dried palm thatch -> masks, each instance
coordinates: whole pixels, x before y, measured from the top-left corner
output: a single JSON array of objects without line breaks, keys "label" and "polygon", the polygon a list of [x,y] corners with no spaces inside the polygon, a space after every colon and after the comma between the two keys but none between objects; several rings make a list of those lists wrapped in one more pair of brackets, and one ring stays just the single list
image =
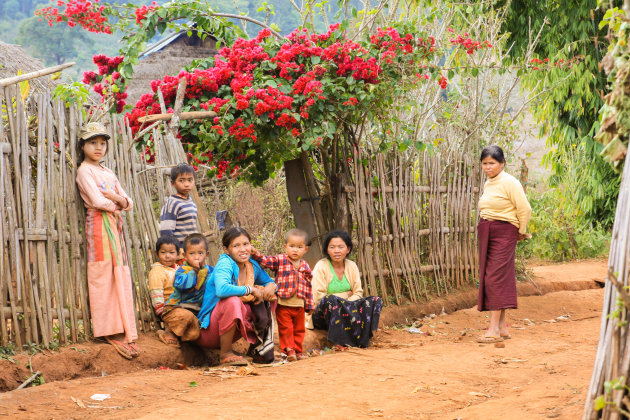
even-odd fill
[{"label": "dried palm thatch", "polygon": [[177,75],[187,66],[191,64],[193,60],[197,60],[213,56],[217,53],[216,46],[216,39],[210,36],[202,40],[194,34],[189,38],[184,30],[173,34],[150,46],[140,55],[140,59],[134,70],[134,75],[127,90],[129,103],[134,104],[143,94],[152,92],[150,84],[152,80],[160,80],[166,75]]},{"label": "dried palm thatch", "polygon": [[[45,67],[42,62],[37,59],[32,57],[21,47],[17,45],[9,44],[0,41],[0,79],[12,77],[20,74],[32,72],[43,69]],[[53,89],[57,83],[48,77],[30,80],[30,84],[31,92],[36,93],[46,92]]]}]

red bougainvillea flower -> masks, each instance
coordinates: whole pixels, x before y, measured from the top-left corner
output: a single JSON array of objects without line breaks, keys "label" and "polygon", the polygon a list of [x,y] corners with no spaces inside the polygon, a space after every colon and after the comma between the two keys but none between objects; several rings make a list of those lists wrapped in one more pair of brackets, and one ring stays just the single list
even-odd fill
[{"label": "red bougainvillea flower", "polygon": [[[105,6],[98,4],[100,0],[93,0],[89,1],[83,0],[55,0],[57,7],[46,7],[39,10],[35,13],[46,19],[51,27],[54,23],[65,22],[71,27],[78,25],[91,32],[112,34],[112,32],[106,16],[103,13]],[[62,8],[62,12],[60,14],[60,8]]]},{"label": "red bougainvillea flower", "polygon": [[122,113],[126,104],[125,100],[128,96],[125,91],[126,87],[125,79],[120,74],[118,70],[123,63],[124,57],[120,56],[114,57],[108,57],[104,55],[94,55],[93,61],[97,66],[99,70],[98,74],[92,71],[85,72],[83,76],[83,83],[92,86],[93,90],[101,96],[103,103],[109,97],[113,98],[116,112]]},{"label": "red bougainvillea flower", "polygon": [[438,84],[440,85],[441,89],[446,89],[446,88],[448,84],[448,80],[446,77],[442,76],[440,76],[440,77],[438,80]]},{"label": "red bougainvillea flower", "polygon": [[144,5],[135,10],[136,22],[138,25],[142,26],[142,22],[146,17],[147,14],[154,12],[158,9],[159,6],[158,6],[157,2],[153,1],[151,6]]}]

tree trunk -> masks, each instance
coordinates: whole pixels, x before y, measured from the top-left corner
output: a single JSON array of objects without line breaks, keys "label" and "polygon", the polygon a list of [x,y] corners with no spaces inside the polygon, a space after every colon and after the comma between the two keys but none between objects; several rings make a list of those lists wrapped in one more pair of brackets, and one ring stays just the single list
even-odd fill
[{"label": "tree trunk", "polygon": [[304,230],[308,235],[311,241],[310,248],[304,258],[312,267],[323,256],[321,244],[321,239],[314,214],[313,201],[308,191],[301,159],[296,159],[289,161],[285,161],[284,165],[286,178],[286,185],[289,202],[294,219],[295,226],[300,229]]}]

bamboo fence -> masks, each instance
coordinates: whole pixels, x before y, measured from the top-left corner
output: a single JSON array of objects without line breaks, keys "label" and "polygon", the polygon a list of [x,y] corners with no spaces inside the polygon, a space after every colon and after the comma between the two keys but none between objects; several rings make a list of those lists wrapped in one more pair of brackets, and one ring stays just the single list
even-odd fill
[{"label": "bamboo fence", "polygon": [[358,154],[353,163],[354,185],[344,188],[351,198],[354,218],[356,222],[357,262],[362,272],[363,286],[367,294],[381,296],[386,302],[400,304],[406,299],[415,302],[434,293],[439,295],[467,284],[473,284],[477,276],[478,262],[476,239],[477,204],[482,179],[478,162],[465,156],[453,154],[444,156],[419,153],[405,159],[398,153],[376,154],[367,160]]},{"label": "bamboo fence", "polygon": [[[0,104],[2,108],[2,123],[0,129],[0,345],[15,343],[20,349],[24,345],[78,342],[91,336],[90,318],[86,277],[85,232],[85,210],[76,186],[77,134],[82,123],[82,113],[77,106],[66,107],[63,103],[52,99],[49,93],[38,93],[24,102],[16,85],[0,88]],[[121,121],[115,117],[108,124],[112,137],[105,165],[117,174],[123,187],[134,200],[134,208],[125,215],[124,232],[132,275],[136,315],[141,332],[155,328],[157,320],[151,308],[146,279],[146,274],[153,260],[152,250],[159,233],[157,210],[153,197],[160,196],[162,201],[166,190],[157,188],[156,171],[148,171],[146,165],[132,147],[131,133]]]},{"label": "bamboo fence", "polygon": [[[23,100],[16,84],[0,87],[2,118],[0,131],[0,345],[63,344],[88,339],[91,334],[86,273],[85,228],[85,209],[75,184],[78,134],[84,115],[76,105],[67,106],[44,92]],[[364,167],[361,155],[354,160],[354,185],[345,186],[346,193],[350,195],[357,224],[358,262],[364,274],[364,286],[367,293],[380,295],[388,302],[416,301],[433,293],[441,294],[473,281],[478,266],[475,243],[476,205],[481,179],[478,165],[467,158],[452,154],[447,157],[418,154],[410,158],[393,153],[386,155],[377,155]],[[157,160],[149,166],[134,149],[131,130],[120,117],[112,116],[109,121],[110,145],[104,164],[116,173],[123,187],[135,202],[132,210],[125,214],[123,228],[132,277],[136,317],[140,330],[146,333],[159,325],[151,307],[146,276],[154,259],[153,247],[159,235],[158,212],[170,191],[169,168],[186,158],[174,135],[181,116],[177,107],[165,129],[158,131],[159,122],[149,124],[144,131],[153,133]],[[210,228],[205,208],[195,191],[193,197],[200,209],[200,229],[210,238],[214,253],[218,250],[216,232]]]},{"label": "bamboo fence", "polygon": [[630,166],[626,161],[623,172],[612,235],[608,266],[608,279],[606,283],[599,341],[590,385],[583,415],[584,420],[599,419],[613,419],[630,418],[630,390],[628,380],[630,376],[630,336],[628,326],[630,315],[630,297],[629,292],[630,276]]}]

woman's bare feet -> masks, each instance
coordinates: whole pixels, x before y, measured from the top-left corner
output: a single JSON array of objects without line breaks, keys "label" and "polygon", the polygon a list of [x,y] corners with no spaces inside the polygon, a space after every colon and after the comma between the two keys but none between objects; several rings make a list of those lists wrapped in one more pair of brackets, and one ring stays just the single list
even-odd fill
[{"label": "woman's bare feet", "polygon": [[180,347],[180,344],[177,336],[174,335],[171,331],[163,330],[159,330],[157,333],[159,339],[164,343],[171,346],[178,348]]},{"label": "woman's bare feet", "polygon": [[231,351],[220,355],[221,366],[245,366],[249,363],[241,356],[237,355]]}]

